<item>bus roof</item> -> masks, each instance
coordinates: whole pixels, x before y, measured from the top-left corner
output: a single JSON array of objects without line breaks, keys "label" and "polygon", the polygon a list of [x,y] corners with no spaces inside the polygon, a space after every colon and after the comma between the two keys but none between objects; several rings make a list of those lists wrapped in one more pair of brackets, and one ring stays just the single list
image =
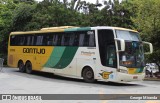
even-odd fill
[{"label": "bus roof", "polygon": [[56,27],[42,28],[41,30],[33,31],[21,31],[11,32],[10,36],[11,35],[15,35],[16,33],[16,35],[21,34],[29,34],[38,33],[42,33],[55,32],[64,32],[65,29],[70,28],[78,28],[74,26],[59,26],[61,27]]},{"label": "bus roof", "polygon": [[103,26],[89,27],[83,27],[69,26],[59,26],[61,27],[56,27],[42,28],[41,30],[33,31],[23,31],[11,32],[10,36],[11,35],[15,35],[16,33],[16,35],[21,34],[35,34],[39,33],[37,34],[41,33],[56,32],[62,32],[77,31],[83,31],[87,30],[102,29],[106,29],[121,30],[130,31],[134,32],[138,32],[138,31],[130,29],[118,27]]},{"label": "bus roof", "polygon": [[119,30],[123,30],[127,31],[138,32],[138,31],[130,29],[118,27],[113,27],[114,29]]},{"label": "bus roof", "polygon": [[138,32],[138,31],[130,29],[119,27],[106,26],[96,26],[98,27],[93,27],[91,28],[100,29],[108,29],[119,30],[130,31],[134,32]]}]

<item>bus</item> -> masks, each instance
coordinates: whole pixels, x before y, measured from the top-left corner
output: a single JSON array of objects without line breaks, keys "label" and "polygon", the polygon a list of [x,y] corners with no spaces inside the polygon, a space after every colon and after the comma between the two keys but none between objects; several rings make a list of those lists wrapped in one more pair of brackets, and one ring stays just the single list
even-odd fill
[{"label": "bus", "polygon": [[[11,32],[9,37],[8,48],[8,60],[7,62],[9,67],[19,68],[20,72],[32,73],[32,71],[40,71],[54,73],[52,74],[63,76],[83,79],[87,82],[94,82],[95,80],[116,82],[120,82],[143,81],[145,74],[145,70],[144,53],[148,54],[153,52],[153,47],[151,43],[142,41],[138,32],[134,30],[124,28],[116,27],[101,26],[93,27],[84,27],[66,26],[57,27],[43,28],[41,30],[33,31],[25,31]],[[148,48],[146,52],[143,48],[144,44]]]}]

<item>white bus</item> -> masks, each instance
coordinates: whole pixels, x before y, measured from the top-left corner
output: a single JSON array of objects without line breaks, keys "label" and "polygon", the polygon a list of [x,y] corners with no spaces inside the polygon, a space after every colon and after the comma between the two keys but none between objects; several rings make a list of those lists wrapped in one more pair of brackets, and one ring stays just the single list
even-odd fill
[{"label": "white bus", "polygon": [[66,76],[77,78],[83,78],[87,82],[93,82],[96,80],[117,82],[121,82],[140,81],[144,79],[145,73],[144,66],[145,68],[144,58],[144,54],[143,45],[146,44],[149,46],[150,50],[148,53],[152,53],[153,49],[152,44],[147,42],[142,41],[138,32],[133,30],[123,28],[115,27],[100,26],[94,27],[84,27],[62,26],[64,27],[59,27],[43,28],[37,31],[17,32],[13,32],[10,34],[8,46],[8,65],[12,67],[18,67],[20,72],[24,72],[31,73],[33,70],[38,71],[50,72],[57,75]]}]

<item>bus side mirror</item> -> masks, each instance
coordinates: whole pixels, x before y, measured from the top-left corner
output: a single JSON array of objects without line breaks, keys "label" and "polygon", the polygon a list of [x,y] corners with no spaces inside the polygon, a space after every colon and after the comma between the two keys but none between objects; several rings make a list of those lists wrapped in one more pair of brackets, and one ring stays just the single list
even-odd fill
[{"label": "bus side mirror", "polygon": [[144,54],[149,54],[153,53],[153,45],[151,43],[143,41],[143,43],[142,41],[143,45],[148,45],[149,47],[149,52],[145,52]]},{"label": "bus side mirror", "polygon": [[124,40],[119,38],[116,38],[113,40],[117,41],[118,48],[118,52],[125,51],[125,41]]}]

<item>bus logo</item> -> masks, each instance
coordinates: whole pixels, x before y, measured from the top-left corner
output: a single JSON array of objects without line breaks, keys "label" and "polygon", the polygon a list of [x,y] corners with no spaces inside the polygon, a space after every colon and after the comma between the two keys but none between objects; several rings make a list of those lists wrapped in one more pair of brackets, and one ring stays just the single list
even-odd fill
[{"label": "bus logo", "polygon": [[104,79],[108,79],[110,74],[113,72],[104,72],[103,71],[102,76]]},{"label": "bus logo", "polygon": [[37,49],[39,48],[23,48],[23,53],[27,53],[40,54],[45,54],[45,49],[43,48]]}]

